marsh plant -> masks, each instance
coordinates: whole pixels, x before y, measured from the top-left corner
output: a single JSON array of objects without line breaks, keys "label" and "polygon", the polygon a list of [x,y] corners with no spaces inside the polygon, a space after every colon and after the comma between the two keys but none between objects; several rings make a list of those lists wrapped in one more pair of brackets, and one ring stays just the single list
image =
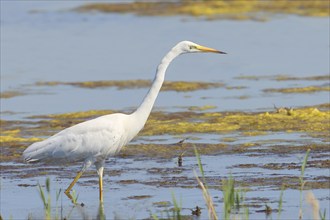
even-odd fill
[{"label": "marsh plant", "polygon": [[[248,207],[244,203],[244,191],[235,188],[235,182],[234,178],[230,174],[229,178],[222,180],[223,206],[223,219],[227,220],[230,219],[249,219],[249,211]],[[209,193],[205,178],[204,170],[201,161],[201,159],[196,147],[195,148],[195,152],[199,169],[202,177],[202,181],[198,176],[195,171],[195,175],[200,187],[201,187],[208,211],[209,219],[213,220],[217,220],[218,218],[212,199]],[[303,219],[303,212],[302,208],[304,187],[306,181],[304,181],[304,176],[309,154],[311,153],[309,148],[306,153],[303,161],[301,166],[301,170],[299,178],[300,186],[299,190],[300,194],[299,219]],[[311,205],[314,220],[322,219],[326,220],[326,209],[322,212],[319,208],[319,203],[312,192],[309,192],[306,197],[307,202]],[[282,187],[278,204],[278,219],[280,219],[283,206],[283,198],[285,189],[283,185]],[[269,215],[272,211],[271,207],[266,204],[265,213]],[[244,206],[244,210],[240,212],[240,209]]]},{"label": "marsh plant", "polygon": [[[59,200],[61,193],[62,189],[56,190],[55,210],[53,214],[52,211],[52,200],[51,195],[50,178],[48,177],[45,182],[45,187],[42,187],[40,183],[37,184],[39,194],[43,204],[44,210],[44,219],[47,220],[52,220],[69,219],[72,211],[73,209],[69,213],[68,217],[64,217],[62,212],[63,208],[62,205],[60,208],[59,204]],[[72,200],[74,203],[77,201],[78,197],[75,192],[76,191],[73,191],[72,196]],[[35,219],[35,217],[34,216],[30,214],[28,218],[29,219]]]},{"label": "marsh plant", "polygon": [[[230,219],[242,219],[249,220],[249,210],[245,202],[245,194],[244,190],[235,187],[235,180],[230,174],[229,177],[222,180],[222,187],[221,189],[223,197],[223,209],[222,211],[223,215],[221,219],[229,220]],[[76,206],[78,197],[74,191],[72,194],[74,205],[68,215],[63,216],[63,207],[59,205],[59,201],[61,190],[56,191],[55,209],[52,209],[52,201],[51,194],[50,179],[47,177],[44,188],[38,182],[38,191],[44,207],[44,220],[57,220],[64,219],[69,220],[74,207]],[[200,176],[194,171],[196,179],[201,189],[207,207],[208,215],[210,220],[218,220],[219,218],[211,195],[210,195],[206,181],[205,174],[200,155],[195,146],[195,153],[200,174]],[[172,198],[173,208],[165,212],[165,217],[159,217],[155,214],[151,214],[151,216],[154,220],[165,219],[174,219],[176,220],[187,219],[187,216],[182,215],[182,204],[178,202],[174,193],[172,193]],[[319,203],[312,192],[308,192],[305,199],[312,209],[313,219],[316,220],[320,219],[323,220],[327,219],[326,214],[326,210],[321,211],[319,207]],[[301,172],[299,178],[300,186],[299,190],[300,194],[299,215],[299,219],[303,219],[303,212],[302,208],[304,188],[305,183],[304,176],[310,150],[307,150],[301,166]],[[279,198],[277,219],[280,220],[283,206],[283,198],[285,191],[284,185],[282,186]],[[97,219],[105,219],[103,204],[101,204]],[[35,219],[35,217],[30,214],[27,219]],[[271,211],[271,207],[266,204],[269,208]]]},{"label": "marsh plant", "polygon": [[[244,214],[242,213],[241,219],[249,219],[249,211],[247,207],[244,206],[244,198],[244,194],[243,190],[235,188],[235,183],[234,178],[230,175],[228,179],[224,179],[222,182],[223,202],[223,219],[227,220],[232,218],[231,213],[235,215],[240,212],[240,209],[243,204],[244,208]],[[202,165],[200,155],[195,146],[195,153],[198,165],[202,177],[202,181],[198,176],[195,171],[195,176],[200,187],[201,187],[208,211],[209,219],[217,220],[218,218],[211,195],[209,193],[208,188],[206,183],[204,170]]]}]

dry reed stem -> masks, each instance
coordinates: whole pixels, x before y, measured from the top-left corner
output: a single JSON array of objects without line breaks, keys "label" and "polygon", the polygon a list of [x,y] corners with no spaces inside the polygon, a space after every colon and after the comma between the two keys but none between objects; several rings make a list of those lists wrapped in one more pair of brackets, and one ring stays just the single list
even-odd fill
[{"label": "dry reed stem", "polygon": [[195,176],[202,190],[204,199],[205,199],[208,210],[209,218],[213,220],[218,220],[218,219],[214,206],[212,199],[208,191],[201,180],[199,178],[195,170],[194,172]]}]

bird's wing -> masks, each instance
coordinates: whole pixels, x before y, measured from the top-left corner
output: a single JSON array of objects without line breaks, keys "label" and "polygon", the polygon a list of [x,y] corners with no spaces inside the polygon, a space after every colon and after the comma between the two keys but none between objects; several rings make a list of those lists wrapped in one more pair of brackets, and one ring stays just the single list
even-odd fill
[{"label": "bird's wing", "polygon": [[119,148],[126,144],[124,138],[123,138],[125,131],[119,120],[114,120],[113,117],[100,117],[95,119],[84,122],[68,128],[43,141],[34,143],[25,150],[23,154],[24,159],[29,162],[44,160],[57,162],[62,160],[69,161],[79,161],[91,158],[106,157],[104,159],[109,155],[117,153]]}]

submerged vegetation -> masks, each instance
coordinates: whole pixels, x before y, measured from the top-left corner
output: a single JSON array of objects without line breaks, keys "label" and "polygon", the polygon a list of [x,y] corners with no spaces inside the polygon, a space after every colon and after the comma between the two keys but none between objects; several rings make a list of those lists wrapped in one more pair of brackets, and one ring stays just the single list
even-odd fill
[{"label": "submerged vegetation", "polygon": [[0,98],[3,99],[13,98],[13,97],[25,95],[25,93],[20,91],[5,91],[0,93]]},{"label": "submerged vegetation", "polygon": [[269,89],[265,89],[264,91],[266,92],[270,92],[287,93],[311,93],[323,91],[329,92],[330,90],[330,86],[309,86],[305,87],[301,87],[289,88]]},{"label": "submerged vegetation", "polygon": [[[195,107],[189,111],[175,112],[152,112],[148,121],[144,128],[140,134],[140,138],[151,136],[167,134],[176,136],[181,135],[204,134],[204,133],[221,135],[228,134],[232,134],[235,136],[222,138],[223,143],[213,144],[205,144],[201,151],[204,153],[208,152],[213,154],[222,151],[227,147],[236,145],[236,135],[243,137],[252,137],[265,136],[274,132],[279,132],[291,134],[296,133],[318,139],[318,145],[322,143],[326,144],[330,141],[329,137],[330,125],[330,112],[328,103],[320,106],[320,108],[312,107],[299,108],[295,109],[291,108],[275,108],[274,110],[266,112],[220,112],[214,111],[212,106],[199,107]],[[91,110],[91,111],[32,116],[28,120],[20,121],[15,121],[1,120],[1,131],[0,142],[2,150],[1,159],[8,160],[12,160],[21,154],[15,150],[15,146],[24,149],[29,143],[41,140],[65,128],[86,120],[99,116],[116,112],[111,110]],[[161,155],[161,151],[166,155],[172,148],[165,147],[161,145],[145,144],[138,148],[129,148],[123,151],[123,155],[128,154],[133,149],[132,154],[140,154],[153,155],[153,152]],[[242,149],[259,145],[261,144],[257,142],[246,142],[235,149]],[[141,152],[136,152],[137,149]]]},{"label": "submerged vegetation", "polygon": [[[170,134],[174,135],[192,133],[216,133],[241,132],[241,135],[252,136],[266,134],[271,131],[296,132],[302,132],[311,133],[315,132],[324,133],[328,133],[330,129],[329,121],[330,119],[330,110],[321,110],[312,107],[293,109],[280,108],[270,112],[203,112],[204,109],[212,109],[212,106],[207,106],[203,107],[195,107],[189,110],[199,110],[196,112],[192,111],[174,112],[153,112],[150,117],[145,127],[140,135],[144,136]],[[36,127],[30,128],[25,128],[7,121],[3,121],[2,131],[1,142],[10,142],[16,138],[24,138],[19,135],[22,129],[31,132],[40,137],[47,128],[55,132],[66,127],[80,122],[89,119],[106,114],[112,113],[115,111],[107,110],[93,110],[84,112],[76,112],[60,114],[42,115],[30,117],[32,119],[44,119],[38,122],[33,122]]]},{"label": "submerged vegetation", "polygon": [[297,0],[293,1],[289,0],[267,0],[269,1],[257,0],[244,1],[236,0],[200,1],[190,1],[183,0],[179,1],[139,1],[120,3],[92,3],[84,5],[74,9],[75,11],[82,12],[91,12],[96,11],[104,13],[133,13],[138,15],[153,16],[167,16],[180,15],[200,17],[204,17],[210,19],[228,19],[243,20],[250,19],[263,21],[273,14],[293,14],[303,16],[329,16],[329,5],[327,1],[321,0],[306,1],[304,0]]},{"label": "submerged vegetation", "polygon": [[236,77],[235,78],[235,79],[244,80],[266,80],[285,81],[325,81],[329,82],[330,78],[330,74],[311,76],[299,77],[295,76],[291,76],[282,74],[277,74],[279,75],[243,75]]},{"label": "submerged vegetation", "polygon": [[[74,82],[37,82],[36,85],[41,86],[50,86],[65,85],[69,85],[84,88],[89,88],[91,89],[96,88],[115,87],[119,89],[130,89],[145,88],[149,88],[151,84],[151,80],[105,80],[101,81],[96,81]],[[165,81],[161,89],[163,91],[170,91],[183,92],[201,90],[206,89],[223,87],[224,85],[223,83],[205,82],[200,82],[178,81]]]},{"label": "submerged vegetation", "polygon": [[[136,79],[138,80],[110,80],[90,81],[72,82],[50,81],[40,81],[30,85],[24,85],[24,88],[19,88],[15,90],[4,91],[0,93],[0,99],[7,99],[30,94],[40,94],[40,91],[35,91],[36,87],[42,87],[67,86],[71,86],[88,89],[112,88],[116,88],[120,90],[127,89],[132,89],[149,88],[151,84],[151,80]],[[262,91],[266,93],[312,93],[326,91],[330,91],[329,83],[330,77],[329,75],[322,75],[303,77],[298,77],[286,75],[256,76],[254,75],[244,75],[233,78],[239,80],[263,80],[286,81],[322,81],[326,83],[318,86],[294,87],[280,88],[267,88]],[[163,91],[188,92],[192,92],[202,90],[220,88],[224,88],[228,90],[242,90],[248,88],[242,85],[236,86],[225,85],[224,83],[220,82],[185,81],[165,81],[161,89]],[[251,97],[248,95],[241,95],[233,98],[246,99]]]}]

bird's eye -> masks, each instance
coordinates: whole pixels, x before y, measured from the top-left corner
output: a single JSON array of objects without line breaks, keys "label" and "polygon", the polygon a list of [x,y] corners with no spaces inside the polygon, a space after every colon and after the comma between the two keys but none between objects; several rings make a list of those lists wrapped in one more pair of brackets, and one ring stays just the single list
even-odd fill
[{"label": "bird's eye", "polygon": [[197,49],[197,47],[193,45],[190,45],[189,48],[190,50],[195,49]]}]

